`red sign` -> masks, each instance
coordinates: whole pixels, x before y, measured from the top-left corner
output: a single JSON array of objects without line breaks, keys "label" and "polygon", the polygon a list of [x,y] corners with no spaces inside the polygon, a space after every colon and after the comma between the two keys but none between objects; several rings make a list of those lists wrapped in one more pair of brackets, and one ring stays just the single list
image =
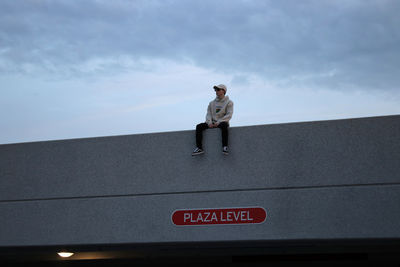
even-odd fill
[{"label": "red sign", "polygon": [[182,210],[177,210],[173,212],[172,217],[172,222],[176,225],[206,225],[229,224],[258,224],[263,223],[266,219],[267,214],[265,209],[261,207],[246,207],[244,208],[230,208],[208,209]]}]

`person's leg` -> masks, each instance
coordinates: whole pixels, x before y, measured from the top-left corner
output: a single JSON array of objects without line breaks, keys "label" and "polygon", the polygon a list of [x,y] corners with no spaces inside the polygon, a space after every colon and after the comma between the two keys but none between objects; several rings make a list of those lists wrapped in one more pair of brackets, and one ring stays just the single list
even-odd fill
[{"label": "person's leg", "polygon": [[222,129],[221,130],[222,138],[222,145],[223,147],[228,146],[228,136],[229,136],[228,132],[229,124],[225,122],[221,122],[218,126],[218,128]]},{"label": "person's leg", "polygon": [[197,148],[198,148],[202,149],[202,145],[203,133],[204,130],[209,128],[207,123],[201,123],[196,126],[196,142]]}]

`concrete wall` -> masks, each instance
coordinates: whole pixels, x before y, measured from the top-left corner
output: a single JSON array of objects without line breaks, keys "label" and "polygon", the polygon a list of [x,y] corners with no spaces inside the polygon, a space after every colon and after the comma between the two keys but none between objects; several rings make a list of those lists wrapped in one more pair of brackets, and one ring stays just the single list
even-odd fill
[{"label": "concrete wall", "polygon": [[[0,246],[106,244],[205,241],[267,240],[363,239],[400,238],[400,115],[369,118],[242,127],[232,127],[230,133],[230,156],[221,154],[220,129],[206,130],[204,138],[206,154],[195,157],[190,156],[194,146],[194,131],[176,132],[0,145]],[[255,225],[177,226],[171,222],[172,211],[180,209],[244,207],[261,206],[267,210],[268,216],[264,223]]]}]

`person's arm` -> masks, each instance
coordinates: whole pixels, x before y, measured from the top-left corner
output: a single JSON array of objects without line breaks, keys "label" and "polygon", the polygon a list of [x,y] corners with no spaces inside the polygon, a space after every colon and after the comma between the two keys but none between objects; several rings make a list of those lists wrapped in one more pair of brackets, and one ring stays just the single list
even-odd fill
[{"label": "person's arm", "polygon": [[212,120],[211,107],[211,103],[209,103],[207,110],[206,119],[206,123],[210,126],[212,124]]},{"label": "person's arm", "polygon": [[222,122],[230,122],[228,121],[232,118],[233,112],[233,108],[234,106],[232,101],[228,101],[230,102],[228,103],[226,108],[226,112],[225,116],[220,119],[217,121],[217,125]]}]

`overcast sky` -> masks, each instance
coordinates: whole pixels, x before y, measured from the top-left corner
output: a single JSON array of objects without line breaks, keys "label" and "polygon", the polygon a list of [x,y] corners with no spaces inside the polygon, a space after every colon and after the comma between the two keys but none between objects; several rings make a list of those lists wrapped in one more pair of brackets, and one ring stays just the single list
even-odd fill
[{"label": "overcast sky", "polygon": [[204,121],[208,102],[215,97],[212,85],[227,84],[229,97],[236,103],[231,126],[240,126],[400,114],[400,1],[396,0],[194,0],[159,1],[145,0],[132,1],[112,0],[0,0],[0,144],[88,137],[185,130],[193,130],[196,124]]}]

